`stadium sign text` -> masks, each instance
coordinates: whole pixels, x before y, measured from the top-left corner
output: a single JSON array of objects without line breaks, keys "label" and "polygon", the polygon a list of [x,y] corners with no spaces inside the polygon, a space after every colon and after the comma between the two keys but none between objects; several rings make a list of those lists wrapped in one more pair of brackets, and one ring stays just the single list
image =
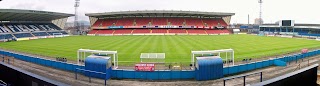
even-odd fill
[{"label": "stadium sign text", "polygon": [[135,70],[138,71],[154,71],[155,69],[155,64],[153,64],[147,63],[149,64],[145,63],[138,63],[140,64],[135,64]]}]

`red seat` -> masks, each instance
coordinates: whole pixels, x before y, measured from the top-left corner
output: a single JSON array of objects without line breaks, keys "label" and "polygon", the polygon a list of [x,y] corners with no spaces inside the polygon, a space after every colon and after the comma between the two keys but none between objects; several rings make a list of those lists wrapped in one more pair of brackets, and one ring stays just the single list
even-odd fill
[{"label": "red seat", "polygon": [[189,35],[190,33],[193,34],[206,34],[205,30],[201,29],[189,29],[188,31]]},{"label": "red seat", "polygon": [[150,33],[150,30],[148,29],[135,29],[135,31],[134,29],[132,33]]},{"label": "red seat", "polygon": [[167,33],[167,29],[152,29],[152,33]]},{"label": "red seat", "polygon": [[114,34],[131,34],[132,30],[133,29],[118,29],[120,30],[115,30]]},{"label": "red seat", "polygon": [[92,26],[93,27],[100,27],[103,21],[103,20],[100,19],[96,21]]},{"label": "red seat", "polygon": [[105,27],[112,26],[112,25],[117,23],[117,19],[106,19],[102,22],[102,26]]},{"label": "red seat", "polygon": [[185,22],[184,18],[168,18],[168,22],[172,23],[171,24],[171,25],[182,26],[183,24],[183,22]]},{"label": "red seat", "polygon": [[135,19],[136,23],[136,26],[146,26],[150,23],[148,22],[151,22],[151,18],[137,18]]},{"label": "red seat", "polygon": [[88,32],[88,34],[95,34],[100,30],[90,30],[92,31]]},{"label": "red seat", "polygon": [[170,28],[169,33],[186,33],[186,30],[180,29],[171,29]]},{"label": "red seat", "polygon": [[114,30],[100,30],[95,33],[96,34],[112,34]]},{"label": "red seat", "polygon": [[198,18],[186,18],[186,24],[189,26],[203,26],[202,20]]},{"label": "red seat", "polygon": [[167,25],[167,18],[153,18],[152,26],[153,25],[155,26],[160,25]]},{"label": "red seat", "polygon": [[124,18],[120,19],[117,21],[116,26],[133,26],[133,23],[134,19],[132,18]]}]

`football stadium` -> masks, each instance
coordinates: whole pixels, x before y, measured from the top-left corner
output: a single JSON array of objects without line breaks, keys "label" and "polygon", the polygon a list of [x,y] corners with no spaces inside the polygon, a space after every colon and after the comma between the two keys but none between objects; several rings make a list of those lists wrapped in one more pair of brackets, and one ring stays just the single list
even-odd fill
[{"label": "football stadium", "polygon": [[105,85],[118,86],[152,86],[156,85],[165,86],[180,85],[193,86],[197,85],[230,86],[246,85],[261,86],[303,85],[308,86],[318,85],[318,68],[320,49],[320,24],[305,24],[295,23],[295,20],[281,20],[273,24],[262,24],[257,28],[247,28],[251,25],[243,25],[238,28],[231,28],[231,19],[236,13],[198,11],[168,10],[150,10],[122,11],[95,13],[88,13],[84,14],[90,19],[90,27],[86,34],[76,35],[69,32],[65,29],[68,18],[77,15],[68,13],[34,10],[12,9],[0,9],[0,86],[18,86],[22,85],[33,86],[43,85],[48,86],[65,86],[72,85],[79,86],[94,85],[101,86]]}]

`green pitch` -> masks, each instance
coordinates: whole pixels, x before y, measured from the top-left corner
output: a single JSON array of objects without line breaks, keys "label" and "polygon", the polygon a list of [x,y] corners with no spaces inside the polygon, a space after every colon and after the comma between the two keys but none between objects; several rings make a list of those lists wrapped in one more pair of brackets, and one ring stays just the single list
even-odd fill
[{"label": "green pitch", "polygon": [[226,49],[231,48],[235,50],[235,59],[239,61],[245,58],[256,58],[266,56],[278,55],[290,52],[302,50],[300,49],[305,48],[316,48],[320,47],[319,42],[320,41],[302,39],[288,38],[271,37],[267,37],[248,35],[217,35],[215,36],[75,36],[60,38],[44,39],[25,41],[12,42],[0,43],[0,48],[14,50],[27,53],[34,54],[42,55],[52,57],[65,57],[69,60],[76,60],[77,50],[81,48],[85,49],[108,50],[114,50],[118,51],[119,61],[121,61],[120,65],[125,63],[136,62],[140,61],[140,53],[166,53],[166,62],[190,62],[191,54],[191,50],[209,50]]}]

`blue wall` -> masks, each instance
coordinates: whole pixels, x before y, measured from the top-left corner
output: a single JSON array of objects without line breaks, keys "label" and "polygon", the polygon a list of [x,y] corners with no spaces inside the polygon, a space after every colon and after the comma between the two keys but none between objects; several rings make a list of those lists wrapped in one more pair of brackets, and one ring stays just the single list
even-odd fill
[{"label": "blue wall", "polygon": [[[194,79],[195,77],[195,71],[175,71],[163,70],[159,70],[152,72],[148,72],[129,70],[112,70],[112,74],[111,76],[112,78],[123,79],[140,79],[157,80],[161,80],[182,79]],[[275,60],[278,60],[286,62],[295,61],[304,58],[312,56],[319,55],[320,54],[320,50],[315,50],[317,51],[311,51],[307,53],[303,54],[298,54],[290,56],[286,56],[279,58],[268,60],[239,65],[227,67],[223,68],[223,73],[224,75],[235,74],[247,71],[249,71],[257,69],[274,65]],[[49,60],[41,58],[38,58],[30,56],[18,54],[0,50],[0,54],[11,56],[24,61],[31,62],[37,64],[63,70],[74,72],[75,72],[77,67],[78,68],[84,69],[84,66],[55,61],[53,60]],[[82,71],[77,71],[80,72]]]},{"label": "blue wall", "polygon": [[287,62],[294,61],[308,57],[318,55],[320,54],[320,50],[314,50],[316,51],[311,51],[307,53],[301,54],[297,54],[289,56],[285,56],[280,58],[276,58],[274,59],[261,61],[250,63],[238,65],[229,67],[225,67],[223,70],[224,75],[236,74],[239,73],[247,71],[249,71],[257,69],[266,67],[270,66],[275,65],[275,62],[280,61]]},{"label": "blue wall", "polygon": [[195,71],[178,71],[162,70],[156,70],[152,72],[143,71],[127,70],[119,70],[117,69],[112,71],[112,78],[123,79],[137,79],[154,80],[165,80],[182,79],[193,79],[195,76]]}]

